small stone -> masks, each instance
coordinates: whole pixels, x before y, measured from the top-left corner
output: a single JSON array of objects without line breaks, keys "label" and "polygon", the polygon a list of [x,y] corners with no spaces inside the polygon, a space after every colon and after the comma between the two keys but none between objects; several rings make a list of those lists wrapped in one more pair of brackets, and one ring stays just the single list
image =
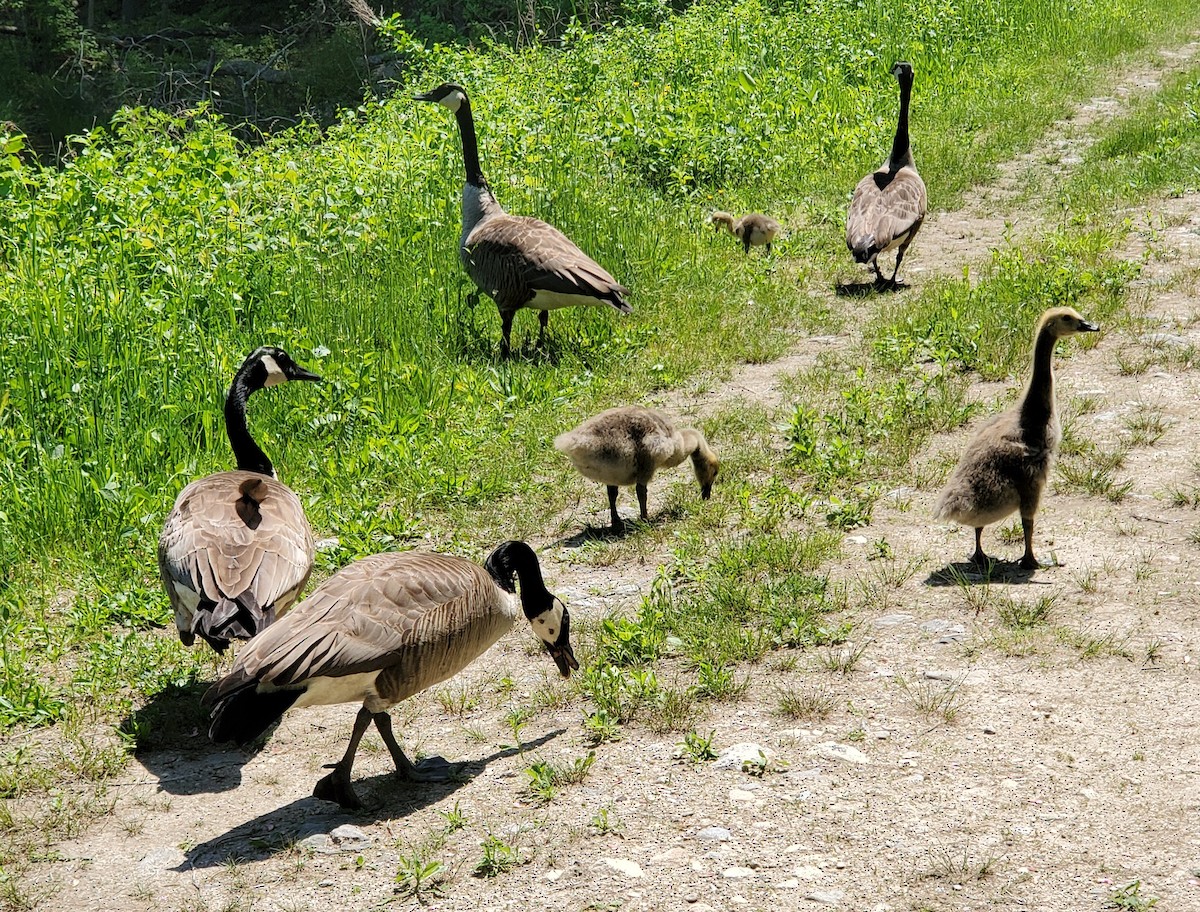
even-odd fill
[{"label": "small stone", "polygon": [[601,858],[602,862],[611,868],[628,877],[635,878],[639,878],[643,876],[642,868],[635,862],[629,860],[617,858]]},{"label": "small stone", "polygon": [[546,872],[544,876],[548,881],[554,882],[561,878],[564,872],[560,869],[553,869]]},{"label": "small stone", "polygon": [[342,851],[356,851],[369,846],[372,842],[371,837],[358,827],[348,824],[343,824],[332,830],[329,835],[335,845]]},{"label": "small stone", "polygon": [[731,837],[731,831],[725,827],[715,826],[710,826],[699,831],[696,835],[697,838],[710,841],[728,841]]},{"label": "small stone", "polygon": [[984,726],[982,730],[984,734],[989,735],[993,735],[997,734],[997,730],[994,726],[988,725]]},{"label": "small stone", "polygon": [[739,879],[754,876],[755,872],[752,868],[736,866],[725,869],[722,874],[723,877],[729,879]]},{"label": "small stone", "polygon": [[737,802],[752,801],[756,797],[753,792],[742,789],[735,788],[730,790],[729,794],[730,800]]},{"label": "small stone", "polygon": [[1015,780],[1010,778],[1002,779],[1000,784],[1002,788],[1013,790],[1020,788],[1020,784]]},{"label": "small stone", "polygon": [[809,881],[815,881],[821,879],[824,875],[823,871],[819,868],[813,865],[801,865],[793,870],[794,876],[802,880]]},{"label": "small stone", "polygon": [[775,751],[752,742],[740,742],[726,748],[713,763],[712,769],[729,769],[742,770],[747,763],[753,766],[762,766],[776,756]]},{"label": "small stone", "polygon": [[303,849],[323,854],[334,854],[339,851],[328,834],[324,833],[314,833],[298,841],[298,846]]},{"label": "small stone", "polygon": [[676,847],[654,855],[649,861],[656,864],[681,864],[687,862],[691,855],[684,849],[680,847]]},{"label": "small stone", "polygon": [[699,898],[698,894],[692,892],[685,895],[684,899],[686,903],[691,904],[698,902]]},{"label": "small stone", "polygon": [[1098,793],[1093,788],[1083,788],[1079,794],[1090,801],[1094,800],[1098,797]]},{"label": "small stone", "polygon": [[815,746],[815,751],[821,756],[831,759],[860,764],[870,763],[869,759],[863,752],[852,746],[833,742],[824,742]]},{"label": "small stone", "polygon": [[858,545],[866,545],[868,541],[867,536],[857,535],[847,535],[844,540],[848,543]]},{"label": "small stone", "polygon": [[806,894],[803,898],[816,902],[833,905],[838,904],[844,897],[844,891],[830,890],[832,891],[816,891]]},{"label": "small stone", "polygon": [[914,616],[910,614],[900,613],[885,615],[875,619],[874,622],[875,626],[884,627],[896,626],[907,623],[913,620]]},{"label": "small stone", "polygon": [[794,878],[790,878],[774,885],[776,889],[796,889],[799,885],[799,881]]},{"label": "small stone", "polygon": [[336,881],[332,879],[325,879],[318,882],[318,887],[329,887],[335,885]]}]

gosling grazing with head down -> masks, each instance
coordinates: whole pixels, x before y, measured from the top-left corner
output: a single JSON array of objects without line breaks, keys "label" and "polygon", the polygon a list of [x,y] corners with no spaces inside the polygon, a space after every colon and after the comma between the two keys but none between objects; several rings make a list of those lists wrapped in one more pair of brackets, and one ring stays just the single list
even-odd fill
[{"label": "gosling grazing with head down", "polygon": [[239,654],[234,669],[211,688],[204,701],[212,705],[210,738],[245,745],[255,740],[291,707],[362,701],[345,755],[315,787],[313,796],[349,807],[361,806],[349,779],[359,742],[371,722],[375,724],[402,778],[415,781],[443,780],[453,771],[443,758],[429,758],[415,765],[405,756],[393,734],[388,708],[452,676],[488,649],[524,614],[564,677],[579,667],[570,645],[568,609],[545,586],[535,552],[525,542],[511,541],[499,544],[482,566],[461,557],[421,552],[383,553],[364,558],[336,572],[284,617],[250,642]]},{"label": "gosling grazing with head down", "polygon": [[[909,135],[909,107],[914,76],[911,64],[898,61],[891,70],[900,87],[900,106],[893,146],[888,158],[880,168],[862,178],[855,188],[847,218],[846,242],[856,262],[870,264],[875,271],[877,286],[881,288],[895,288],[901,262],[923,223],[927,207],[927,190],[914,165]],[[891,279],[885,280],[878,264],[878,255],[893,249],[897,250],[895,266]]]},{"label": "gosling grazing with head down", "polygon": [[526,308],[538,311],[540,325],[538,345],[543,345],[550,310],[571,306],[611,307],[625,314],[632,310],[625,298],[629,291],[560,231],[540,219],[508,215],[494,196],[482,172],[471,105],[465,89],[453,83],[444,83],[431,91],[415,96],[416,100],[441,104],[455,114],[461,137],[465,171],[462,201],[462,227],[459,249],[462,264],[477,288],[494,299],[501,317],[501,356],[510,356],[512,323],[517,310]]},{"label": "gosling grazing with head down", "polygon": [[314,540],[300,500],[292,490],[275,478],[273,465],[248,431],[245,406],[251,394],[266,387],[294,380],[317,381],[322,378],[298,365],[282,348],[262,347],[251,353],[236,372],[225,402],[226,429],[238,469],[216,473],[192,482],[182,490],[164,524],[157,549],[160,575],[172,606],[180,639],[188,646],[199,636],[221,653],[232,639],[249,639],[283,613],[297,597],[310,575],[314,558]]},{"label": "gosling grazing with head down", "polygon": [[750,213],[737,220],[730,212],[714,211],[711,216],[711,221],[718,232],[723,226],[728,232],[741,240],[746,254],[750,251],[751,246],[765,246],[768,254],[772,249],[772,243],[781,233],[781,225],[774,219],[758,213]]},{"label": "gosling grazing with head down", "polygon": [[1099,327],[1083,319],[1073,308],[1063,307],[1047,310],[1039,319],[1034,338],[1032,371],[1028,382],[1016,405],[987,421],[967,446],[934,507],[934,518],[951,520],[975,528],[975,548],[971,561],[984,566],[990,561],[981,548],[982,529],[1019,509],[1023,528],[1025,549],[1019,565],[1027,570],[1040,567],[1032,546],[1035,516],[1062,433],[1056,406],[1052,358],[1057,339],[1078,333],[1099,331]]},{"label": "gosling grazing with head down", "polygon": [[689,427],[677,429],[669,417],[660,411],[640,406],[624,406],[607,410],[587,420],[574,429],[558,436],[554,442],[555,448],[567,455],[584,476],[607,486],[612,530],[621,532],[623,524],[616,507],[619,486],[635,486],[642,520],[647,521],[647,485],[658,469],[672,467],[691,457],[703,499],[708,499],[719,468],[719,460],[700,431]]}]

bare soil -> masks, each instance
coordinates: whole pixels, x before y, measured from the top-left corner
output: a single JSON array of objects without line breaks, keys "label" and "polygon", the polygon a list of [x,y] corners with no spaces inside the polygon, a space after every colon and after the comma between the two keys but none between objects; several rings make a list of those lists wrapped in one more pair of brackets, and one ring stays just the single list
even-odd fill
[{"label": "bare soil", "polygon": [[[59,847],[59,860],[34,865],[28,882],[50,908],[65,910],[294,910],[415,905],[418,900],[393,892],[396,870],[447,829],[447,813],[457,807],[468,823],[426,855],[447,865],[442,893],[422,896],[431,909],[696,909],[835,907],[860,910],[1097,910],[1116,886],[1140,879],[1139,895],[1168,910],[1200,910],[1200,549],[1200,515],[1172,495],[1197,490],[1200,373],[1162,365],[1171,351],[1200,344],[1195,269],[1200,263],[1200,196],[1158,203],[1131,235],[1125,255],[1146,260],[1137,332],[1106,332],[1099,346],[1059,364],[1059,403],[1091,397],[1096,407],[1075,419],[1078,432],[1106,447],[1128,440],[1127,417],[1156,409],[1168,424],[1161,440],[1134,448],[1118,476],[1133,483],[1123,500],[1051,492],[1039,515],[1035,547],[1058,565],[1031,575],[1002,572],[989,586],[945,584],[973,547],[970,531],[930,520],[934,488],[905,488],[877,507],[872,525],[849,535],[834,573],[855,591],[855,644],[864,651],[848,674],[830,673],[818,654],[800,654],[794,668],[778,653],[752,669],[745,698],[717,706],[701,724],[718,749],[750,741],[776,752],[762,776],[675,760],[678,737],[631,727],[622,741],[600,745],[590,775],[542,807],[527,797],[524,769],[535,755],[562,765],[587,754],[578,701],[553,704],[561,683],[525,634],[508,636],[438,696],[426,692],[393,711],[409,748],[469,760],[467,782],[412,787],[394,780],[390,758],[373,734],[364,739],[354,777],[369,810],[349,813],[309,796],[323,766],[340,758],[355,713],[350,705],[292,712],[256,756],[212,748],[199,724],[166,749],[140,755],[113,789],[111,813]],[[934,213],[911,252],[907,279],[952,273],[1041,224],[1020,194],[1033,180],[1046,185],[1079,163],[1090,125],[1123,111],[1128,100],[1200,53],[1194,44],[1161,53],[1153,64],[1117,75],[1110,97],[1093,99],[958,211]],[[606,568],[581,566],[561,540],[541,543],[551,585],[581,618],[636,608],[665,552]],[[701,415],[735,398],[788,411],[781,384],[825,350],[853,343],[851,336],[805,339],[781,361],[746,367],[708,390],[665,403]],[[831,694],[833,711],[819,722],[792,722],[774,713],[780,687]],[[489,833],[517,849],[520,864],[492,879],[472,876]],[[1049,623],[1021,634],[999,620],[1005,598],[1027,605],[1050,598]],[[297,843],[345,823],[359,828],[366,839],[318,852]],[[946,466],[971,431],[938,438],[918,462]],[[520,753],[505,713],[536,699],[545,706],[521,731]],[[607,522],[599,491],[578,510],[573,526]],[[1021,547],[986,531],[985,548],[1013,559]],[[871,545],[882,538],[894,556],[870,561]],[[1129,372],[1129,359],[1142,352],[1150,363],[1141,373]],[[606,807],[612,832],[589,825]],[[976,392],[990,402],[1003,388],[992,383]],[[459,717],[444,704],[478,700]]]}]

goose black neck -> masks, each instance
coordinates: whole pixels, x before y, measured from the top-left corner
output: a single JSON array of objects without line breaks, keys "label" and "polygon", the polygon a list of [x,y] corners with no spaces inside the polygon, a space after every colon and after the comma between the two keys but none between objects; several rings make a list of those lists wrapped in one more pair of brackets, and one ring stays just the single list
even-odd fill
[{"label": "goose black neck", "polygon": [[225,409],[226,430],[239,470],[251,471],[275,477],[272,463],[250,434],[247,426],[246,415],[246,404],[250,395],[254,390],[249,384],[245,376],[239,373],[234,380],[226,400]]},{"label": "goose black neck", "polygon": [[1053,353],[1057,338],[1047,327],[1039,332],[1035,342],[1032,374],[1021,407],[1021,423],[1027,429],[1032,430],[1046,427],[1054,411]]},{"label": "goose black neck", "polygon": [[912,86],[912,76],[903,74],[898,77],[900,88],[900,106],[896,131],[892,149],[889,159],[889,166],[892,171],[911,163],[909,128],[909,110]]},{"label": "goose black neck", "polygon": [[482,172],[479,158],[476,131],[469,99],[465,97],[455,113],[460,132],[467,183],[480,187],[487,188],[487,183]]},{"label": "goose black neck", "polygon": [[527,618],[536,617],[545,610],[546,603],[551,597],[545,586],[536,554],[527,543],[520,541],[507,541],[497,546],[484,563],[485,568],[499,586],[507,592],[517,592],[513,578],[519,579],[522,608]]}]

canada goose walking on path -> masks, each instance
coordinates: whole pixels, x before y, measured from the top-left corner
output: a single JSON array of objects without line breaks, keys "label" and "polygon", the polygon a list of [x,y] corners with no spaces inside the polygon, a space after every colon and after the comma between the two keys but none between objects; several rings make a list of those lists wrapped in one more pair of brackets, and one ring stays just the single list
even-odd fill
[{"label": "canada goose walking on path", "polygon": [[225,403],[226,428],[238,470],[215,473],[188,484],[179,495],[161,533],[158,549],[160,575],[174,611],[180,640],[190,646],[198,635],[221,653],[233,638],[252,638],[288,608],[310,576],[314,554],[313,534],[296,493],[275,479],[273,464],[247,431],[246,406],[249,396],[259,389],[292,380],[319,381],[321,377],[299,366],[282,348],[262,347],[251,353],[236,372]]},{"label": "canada goose walking on path", "polygon": [[1069,306],[1047,310],[1040,318],[1035,334],[1032,374],[1016,405],[987,421],[969,443],[934,506],[934,516],[974,527],[976,547],[970,561],[984,566],[989,562],[981,547],[982,528],[1019,509],[1023,527],[1025,550],[1019,566],[1028,570],[1040,567],[1032,548],[1034,517],[1062,434],[1056,407],[1052,359],[1057,339],[1077,333],[1099,331],[1099,327],[1087,321]]},{"label": "canada goose walking on path", "polygon": [[775,219],[756,213],[750,213],[737,220],[731,213],[718,210],[712,213],[711,221],[718,232],[723,227],[730,233],[742,241],[745,254],[749,253],[751,246],[765,246],[768,253],[772,251],[772,243],[781,232],[781,226]]},{"label": "canada goose walking on path", "polygon": [[610,306],[626,314],[633,310],[624,298],[629,291],[557,229],[536,218],[508,215],[495,198],[481,170],[475,127],[467,92],[459,85],[446,83],[429,92],[415,96],[416,100],[442,104],[455,114],[461,137],[465,170],[462,206],[461,261],[477,288],[494,299],[502,320],[501,356],[508,357],[511,350],[511,327],[516,310],[527,308],[539,311],[539,346],[543,344],[550,310],[571,306]]},{"label": "canada goose walking on path", "polygon": [[[846,240],[856,262],[869,264],[874,268],[878,286],[895,288],[901,262],[920,228],[926,213],[927,203],[926,188],[914,165],[909,136],[909,109],[913,79],[912,65],[906,62],[897,62],[891,72],[898,79],[900,90],[900,106],[897,126],[891,153],[881,168],[863,178],[856,186],[848,213]],[[878,255],[893,249],[897,250],[895,267],[891,279],[885,281],[878,263]]]},{"label": "canada goose walking on path", "polygon": [[[561,601],[546,589],[535,552],[525,542],[509,541],[498,546],[481,566],[458,556],[418,552],[376,554],[346,566],[324,582],[286,616],[243,648],[231,673],[216,683],[204,699],[212,708],[210,735],[215,742],[232,740],[243,746],[265,732],[288,708],[362,701],[345,755],[315,787],[314,796],[348,807],[361,806],[349,779],[358,744],[373,721],[403,778],[420,782],[446,778],[450,767],[443,758],[430,758],[417,765],[409,761],[394,738],[388,708],[458,673],[511,629],[520,613],[528,619],[564,678],[578,668],[569,639],[569,613]],[[514,577],[521,583],[518,597]]]},{"label": "canada goose walking on path", "polygon": [[719,468],[719,460],[700,431],[690,427],[678,429],[663,412],[640,406],[624,406],[607,410],[585,421],[575,428],[556,437],[554,447],[569,457],[583,476],[607,486],[612,529],[619,532],[624,527],[616,506],[620,486],[635,486],[642,521],[647,521],[647,485],[658,469],[672,467],[691,457],[696,477],[700,484],[702,498],[708,499]]}]

